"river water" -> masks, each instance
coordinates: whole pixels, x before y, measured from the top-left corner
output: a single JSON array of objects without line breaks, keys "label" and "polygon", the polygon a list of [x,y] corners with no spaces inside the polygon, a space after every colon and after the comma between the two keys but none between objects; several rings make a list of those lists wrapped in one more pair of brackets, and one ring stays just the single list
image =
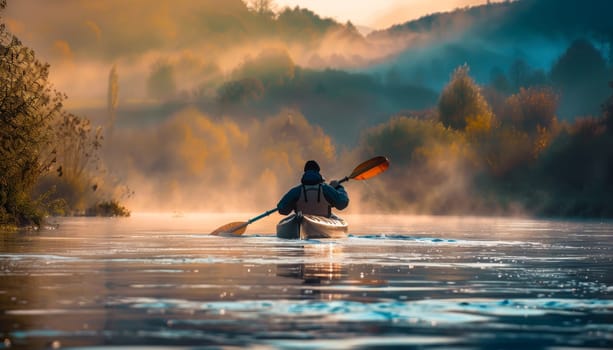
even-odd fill
[{"label": "river water", "polygon": [[252,217],[244,214],[206,215],[141,214],[127,219],[74,218],[56,219],[57,227],[42,230],[0,234],[0,348],[23,349],[67,348],[90,349],[233,349],[238,348],[277,349],[549,349],[553,350],[613,348],[613,221],[554,221],[529,219],[386,216],[347,216],[351,234],[347,239],[295,241],[274,238],[274,225],[279,217],[272,216],[251,224],[243,237],[216,237],[207,234],[222,224]]}]

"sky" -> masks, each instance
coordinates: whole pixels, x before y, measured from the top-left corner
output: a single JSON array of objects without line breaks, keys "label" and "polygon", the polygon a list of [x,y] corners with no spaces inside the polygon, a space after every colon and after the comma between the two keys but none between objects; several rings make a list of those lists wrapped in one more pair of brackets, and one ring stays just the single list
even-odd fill
[{"label": "sky", "polygon": [[286,6],[293,7],[298,6],[304,8],[308,8],[323,17],[330,17],[342,23],[350,21],[355,25],[365,26],[374,29],[382,29],[433,13],[438,12],[449,11],[458,8],[483,4],[487,3],[487,0],[439,0],[435,1],[429,0],[348,0],[275,0],[276,6],[282,8]]}]

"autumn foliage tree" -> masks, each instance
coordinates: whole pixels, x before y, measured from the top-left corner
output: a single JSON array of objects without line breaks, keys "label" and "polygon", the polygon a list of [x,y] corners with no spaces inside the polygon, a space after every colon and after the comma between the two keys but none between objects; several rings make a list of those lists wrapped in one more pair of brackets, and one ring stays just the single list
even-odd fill
[{"label": "autumn foliage tree", "polygon": [[580,114],[591,114],[596,115],[599,111],[599,106],[607,97],[607,85],[610,75],[608,71],[606,61],[599,50],[589,41],[584,39],[580,39],[573,42],[568,48],[553,65],[550,72],[551,80],[554,86],[561,93],[561,104],[568,117],[574,117]]},{"label": "autumn foliage tree", "polygon": [[[57,192],[57,184],[68,181],[88,184],[90,166],[96,162],[96,152],[101,146],[101,130],[92,127],[88,119],[67,113],[63,109],[64,94],[55,90],[49,80],[49,65],[40,61],[32,49],[25,46],[0,23],[0,225],[20,226],[25,225],[40,225],[43,217],[50,211],[52,205],[62,202],[71,205],[70,200],[66,203],[66,192]],[[88,191],[83,187],[71,190],[78,198]],[[52,179],[45,190],[41,191],[41,182],[43,178]],[[6,7],[6,0],[0,0],[0,11]]]},{"label": "autumn foliage tree", "polygon": [[543,204],[542,212],[553,215],[595,217],[613,217],[613,207],[610,200],[613,196],[613,125],[611,121],[613,109],[613,95],[602,106],[602,117],[586,117],[578,118],[575,122],[564,127],[543,154],[533,178],[540,181],[550,194],[548,201]]},{"label": "autumn foliage tree", "polygon": [[480,91],[480,88],[469,75],[469,69],[467,64],[459,67],[455,70],[449,83],[442,92],[438,103],[439,119],[445,126],[456,130],[465,130],[474,132],[485,131],[489,130],[493,126],[494,117],[490,107]]},{"label": "autumn foliage tree", "polygon": [[538,88],[532,87],[527,89],[521,88],[517,94],[512,95],[506,100],[503,115],[499,118],[502,120],[503,126],[512,128],[520,132],[526,133],[529,137],[533,146],[533,156],[535,157],[546,148],[556,133],[558,128],[558,123],[556,113],[558,106],[558,97],[551,88]]},{"label": "autumn foliage tree", "polygon": [[[471,177],[468,156],[469,150],[462,132],[445,127],[442,123],[431,118],[422,118],[402,116],[393,118],[388,122],[369,129],[363,136],[359,149],[360,158],[365,158],[373,154],[386,154],[395,164],[386,175],[385,182],[374,178],[368,189],[362,193],[365,202],[375,203],[380,207],[393,211],[406,208],[419,213],[461,213],[469,207],[479,205],[471,200],[466,193],[471,186],[468,182]],[[386,193],[385,197],[380,197],[379,193]]]},{"label": "autumn foliage tree", "polygon": [[[55,161],[53,153],[49,151],[53,136],[49,125],[60,113],[65,96],[54,90],[48,80],[49,66],[37,59],[33,50],[25,46],[5,29],[4,23],[0,25],[0,223],[14,225],[39,224],[43,213],[40,199],[32,199],[31,192],[40,176],[48,170]],[[6,6],[6,1],[0,1],[0,11]]]}]

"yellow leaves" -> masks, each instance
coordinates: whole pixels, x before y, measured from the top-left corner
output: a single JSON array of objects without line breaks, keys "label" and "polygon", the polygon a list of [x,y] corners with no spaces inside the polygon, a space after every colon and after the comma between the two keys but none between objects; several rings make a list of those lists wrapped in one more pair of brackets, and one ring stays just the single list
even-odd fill
[{"label": "yellow leaves", "polygon": [[534,143],[533,155],[535,159],[550,145],[553,139],[555,134],[546,128],[539,125],[537,125],[537,130],[536,137]]},{"label": "yellow leaves", "polygon": [[483,149],[481,154],[490,170],[495,176],[500,176],[514,169],[520,165],[533,160],[533,148],[532,143],[528,135],[524,132],[519,131],[515,129],[505,128],[501,128],[496,130],[490,137],[487,149]]},{"label": "yellow leaves", "polygon": [[136,131],[129,131],[124,128],[117,129],[114,138],[117,151],[122,150],[110,159],[113,167],[138,196],[138,203],[133,203],[136,210],[159,209],[159,205],[172,209],[181,208],[190,208],[222,210],[221,205],[234,210],[258,209],[264,198],[274,205],[280,194],[299,181],[305,159],[316,159],[322,167],[322,173],[328,176],[338,176],[347,175],[331,171],[337,161],[336,149],[333,142],[320,127],[312,124],[298,112],[290,110],[284,111],[277,115],[262,119],[245,120],[240,124],[227,119],[218,119],[208,116],[193,106],[178,112],[165,121]]},{"label": "yellow leaves", "polygon": [[443,162],[457,161],[462,159],[466,159],[469,153],[465,143],[463,143],[461,139],[450,143],[429,142],[422,146],[416,148],[413,152],[415,158],[430,166],[439,166]]},{"label": "yellow leaves", "polygon": [[454,72],[450,82],[444,89],[440,97],[438,106],[439,120],[446,126],[458,130],[465,130],[469,133],[480,133],[489,131],[492,127],[493,120],[494,116],[490,107],[481,93],[480,88],[468,74],[469,70],[468,66],[464,65],[457,68]]},{"label": "yellow leaves", "polygon": [[491,111],[485,111],[484,113],[470,116],[466,118],[466,124],[465,131],[468,135],[483,134],[488,132],[492,129],[493,125],[493,121],[494,117]]},{"label": "yellow leaves", "polygon": [[245,144],[247,136],[242,134],[236,125],[231,122],[215,123],[207,117],[194,108],[189,108],[180,112],[169,120],[160,130],[163,140],[170,149],[170,154],[176,153],[180,157],[175,160],[184,165],[188,173],[195,176],[203,173],[207,166],[215,166],[215,164],[224,164],[231,161],[235,144]]},{"label": "yellow leaves", "polygon": [[519,166],[523,166],[535,160],[550,144],[558,129],[555,113],[557,108],[558,96],[549,88],[521,88],[519,92],[507,98],[496,116],[482,94],[479,87],[469,75],[467,66],[460,66],[454,73],[451,80],[442,93],[439,102],[438,111],[441,122],[451,129],[457,130],[464,135],[473,152],[469,157],[475,165],[485,165],[494,175],[501,175]]},{"label": "yellow leaves", "polygon": [[557,122],[557,118],[555,114],[557,109],[558,97],[550,88],[533,88],[521,88],[519,92],[507,98],[501,118],[502,122],[510,123],[515,127],[525,131],[531,134],[537,133],[537,128],[553,128]]}]

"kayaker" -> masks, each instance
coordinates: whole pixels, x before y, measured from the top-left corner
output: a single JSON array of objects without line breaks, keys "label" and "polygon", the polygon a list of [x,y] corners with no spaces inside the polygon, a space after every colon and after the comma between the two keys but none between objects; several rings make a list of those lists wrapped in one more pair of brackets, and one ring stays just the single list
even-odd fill
[{"label": "kayaker", "polygon": [[343,210],[348,206],[349,200],[348,196],[342,185],[336,180],[331,181],[330,184],[326,184],[324,179],[320,172],[320,168],[317,162],[313,160],[305,162],[304,173],[301,179],[301,184],[291,189],[282,197],[277,206],[279,214],[288,215],[293,211],[300,212],[304,214],[317,215],[327,217],[331,216],[333,207],[339,210]]}]

